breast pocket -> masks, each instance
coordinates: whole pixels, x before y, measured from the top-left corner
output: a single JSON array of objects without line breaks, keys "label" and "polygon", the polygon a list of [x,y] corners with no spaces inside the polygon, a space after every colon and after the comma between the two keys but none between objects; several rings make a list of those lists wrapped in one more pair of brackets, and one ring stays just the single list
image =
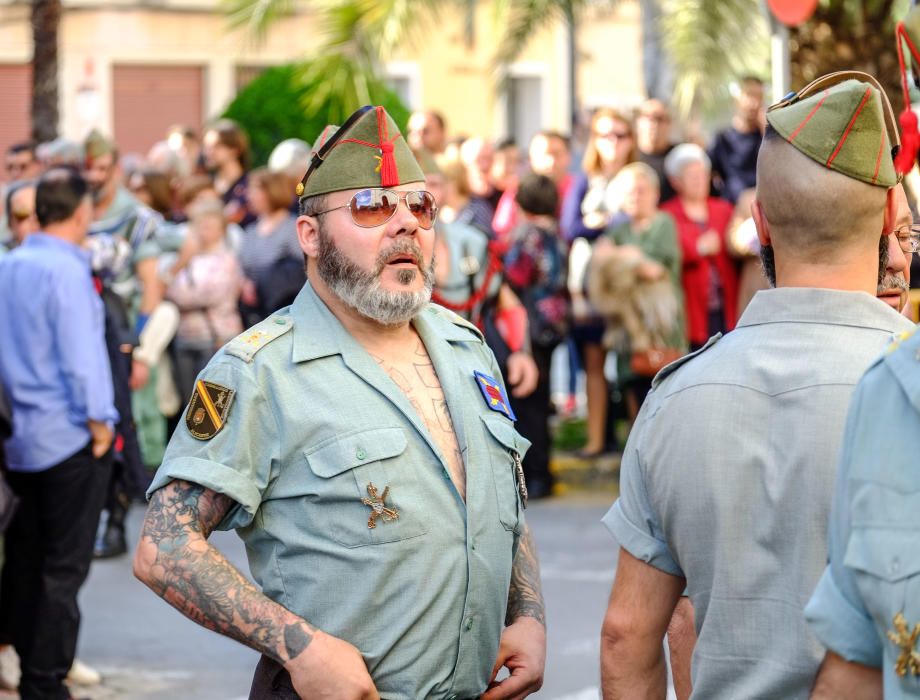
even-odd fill
[{"label": "breast pocket", "polygon": [[[898,636],[894,618],[899,614],[903,615],[907,636],[920,621],[920,531],[889,528],[853,528],[843,563],[855,571],[857,585],[866,607],[880,629],[883,646],[889,659],[898,660],[902,649],[887,637],[888,631]],[[901,679],[901,685],[915,693],[920,688],[920,678],[909,671]]]},{"label": "breast pocket", "polygon": [[510,422],[498,416],[480,416],[485,426],[486,440],[497,501],[499,519],[505,528],[520,534],[523,527],[522,511],[524,506],[520,492],[517,473],[519,462],[523,457],[530,445],[529,441],[518,433]]},{"label": "breast pocket", "polygon": [[403,428],[384,428],[344,434],[306,451],[304,456],[311,472],[316,476],[311,501],[306,507],[319,509],[319,521],[332,539],[348,547],[357,547],[382,544],[404,540],[426,534],[426,523],[417,515],[417,506],[423,502],[413,465],[407,458],[407,439]]}]

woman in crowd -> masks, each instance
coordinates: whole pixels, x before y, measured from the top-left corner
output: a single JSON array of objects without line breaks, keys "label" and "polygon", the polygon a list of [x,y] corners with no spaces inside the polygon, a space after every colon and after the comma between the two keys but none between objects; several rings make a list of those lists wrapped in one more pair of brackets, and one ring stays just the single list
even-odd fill
[{"label": "woman in crowd", "polygon": [[204,134],[202,145],[206,167],[212,175],[215,188],[225,204],[225,214],[229,222],[236,223],[244,227],[254,220],[255,214],[249,210],[247,195],[248,184],[247,171],[250,163],[249,142],[247,135],[237,123],[228,119],[221,119],[209,127]]},{"label": "woman in crowd", "polygon": [[[625,395],[629,420],[634,420],[649,389],[654,371],[639,369],[635,363],[634,351],[657,350],[680,354],[686,347],[682,294],[680,285],[681,273],[680,247],[673,219],[658,209],[659,184],[657,175],[649,165],[638,162],[625,166],[612,183],[614,195],[625,217],[622,221],[611,226],[596,244],[591,272],[592,278],[601,273],[600,267],[612,259],[618,268],[611,276],[619,289],[617,293],[629,298],[622,316],[626,333],[625,345],[618,354],[618,378]],[[627,286],[623,279],[629,273],[632,283]],[[664,293],[656,282],[667,282]],[[648,320],[655,314],[656,323],[653,328]],[[641,345],[638,341],[640,334],[643,341]]]},{"label": "woman in crowd", "polygon": [[168,176],[155,170],[142,169],[132,173],[128,181],[128,188],[135,197],[144,204],[160,214],[165,220],[170,222],[175,220],[173,208],[173,195]]},{"label": "woman in crowd", "polygon": [[235,255],[226,244],[226,223],[221,202],[213,201],[200,203],[189,210],[190,219],[186,242],[177,264],[178,270],[168,287],[166,295],[179,308],[180,318],[178,330],[174,341],[174,378],[184,406],[191,397],[195,379],[216,350],[243,330],[237,307],[237,300],[243,284],[242,272]]},{"label": "woman in crowd", "polygon": [[246,228],[239,252],[245,278],[241,299],[241,308],[244,323],[247,327],[255,324],[279,308],[291,302],[304,281],[303,256],[297,240],[295,217],[290,211],[290,194],[285,174],[258,169],[250,173],[249,206],[258,218]]},{"label": "woman in crowd", "polygon": [[677,195],[662,205],[661,210],[671,215],[676,223],[682,258],[682,284],[684,293],[689,345],[692,350],[700,348],[711,336],[733,330],[737,317],[738,283],[735,262],[729,257],[726,242],[726,232],[733,213],[732,205],[724,199],[710,197],[711,163],[705,151],[696,144],[685,143],[674,148],[664,160],[664,169]]},{"label": "woman in crowd", "polygon": [[564,239],[574,243],[570,254],[569,287],[572,298],[572,337],[579,352],[586,376],[587,416],[587,441],[580,455],[593,458],[604,452],[608,439],[608,415],[609,393],[604,371],[606,351],[602,344],[604,322],[590,306],[584,293],[586,267],[590,254],[586,242],[595,240],[612,221],[617,209],[610,187],[612,180],[623,167],[635,160],[636,150],[632,124],[626,117],[613,109],[601,108],[592,116],[591,132],[583,160],[583,174],[578,175],[570,187],[562,206],[560,226]]}]

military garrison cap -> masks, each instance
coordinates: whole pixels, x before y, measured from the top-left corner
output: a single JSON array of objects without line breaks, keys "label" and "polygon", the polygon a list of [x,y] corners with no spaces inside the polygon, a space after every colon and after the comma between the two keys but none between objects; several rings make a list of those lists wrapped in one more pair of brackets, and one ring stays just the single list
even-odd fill
[{"label": "military garrison cap", "polygon": [[298,197],[310,197],[344,190],[374,187],[392,187],[403,184],[424,181],[424,176],[407,143],[393,120],[382,106],[365,106],[353,113],[341,127],[327,126],[314,146],[314,152],[309,168],[296,189]]},{"label": "military garrison cap", "polygon": [[766,117],[769,124],[788,142],[806,156],[826,167],[863,182],[887,188],[893,187],[900,180],[895,172],[893,156],[899,141],[894,115],[887,97],[876,80],[867,74],[854,71],[845,71],[824,76],[769,108]]},{"label": "military garrison cap", "polygon": [[97,129],[93,129],[87,136],[84,142],[84,150],[86,158],[92,159],[100,157],[104,155],[117,152],[117,147],[114,141],[105,135]]}]

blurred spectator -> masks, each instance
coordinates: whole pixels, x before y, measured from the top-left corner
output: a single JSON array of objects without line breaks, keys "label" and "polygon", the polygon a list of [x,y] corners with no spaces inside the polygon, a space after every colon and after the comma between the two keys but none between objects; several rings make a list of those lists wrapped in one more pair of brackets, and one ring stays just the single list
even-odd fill
[{"label": "blurred spectator", "polygon": [[435,156],[442,154],[447,144],[446,133],[446,124],[444,118],[439,112],[432,110],[414,112],[410,117],[406,137],[410,147],[414,150],[425,150]]},{"label": "blurred spectator", "polygon": [[248,181],[247,172],[250,160],[248,136],[237,123],[228,119],[220,119],[205,131],[203,141],[203,153],[207,169],[213,174],[215,188],[224,201],[227,219],[244,227],[253,222],[256,215],[249,208],[247,195]]},{"label": "blurred spectator", "polygon": [[269,157],[267,166],[270,171],[281,173],[287,178],[287,185],[291,200],[291,211],[295,216],[299,215],[299,199],[296,194],[296,187],[308,169],[312,155],[312,147],[306,142],[300,139],[293,138],[282,141],[274,148]]},{"label": "blurred spectator", "polygon": [[701,348],[711,336],[733,330],[737,318],[738,280],[734,261],[729,257],[727,246],[727,229],[733,213],[733,206],[725,200],[709,196],[711,172],[709,159],[702,148],[694,144],[683,144],[674,148],[665,160],[665,170],[677,193],[677,197],[662,205],[661,209],[671,215],[676,223],[682,258],[682,282],[686,312],[688,338],[691,350]]},{"label": "blurred spectator", "polygon": [[756,164],[765,124],[764,105],[764,87],[762,81],[754,77],[747,77],[742,79],[736,102],[735,113],[729,128],[717,134],[709,150],[709,155],[712,164],[713,184],[716,193],[734,204],[742,191],[756,185]]},{"label": "blurred spectator", "polygon": [[570,143],[568,137],[558,132],[545,130],[534,135],[529,146],[528,153],[530,169],[535,173],[549,177],[555,184],[557,188],[559,207],[556,213],[557,219],[561,212],[561,205],[575,181],[575,175],[570,172],[571,162]]},{"label": "blurred spectator", "polygon": [[602,454],[608,443],[608,406],[610,398],[604,369],[607,353],[602,343],[604,322],[591,306],[585,294],[586,272],[591,250],[586,242],[595,240],[608,225],[616,211],[616,203],[608,190],[613,179],[622,168],[635,160],[635,145],[632,124],[622,115],[609,107],[596,110],[591,120],[591,131],[583,159],[584,173],[576,176],[562,205],[560,228],[564,238],[573,243],[569,261],[569,288],[572,299],[572,337],[586,375],[587,414],[587,441],[580,455],[589,458]]},{"label": "blurred spectator", "polygon": [[[673,219],[668,215],[658,210],[658,185],[657,176],[651,167],[643,163],[634,163],[625,167],[614,180],[613,187],[616,198],[628,218],[607,230],[595,249],[595,256],[599,261],[614,250],[623,263],[631,267],[638,282],[651,282],[666,280],[671,286],[675,302],[673,323],[666,324],[670,332],[665,337],[650,340],[651,349],[663,342],[665,348],[683,350],[686,346],[681,282],[681,260],[680,247]],[[651,385],[652,376],[642,376],[633,371],[630,364],[635,338],[625,337],[626,352],[618,352],[618,380],[624,392],[630,421],[634,420]],[[596,265],[597,259],[592,265],[592,276]]]},{"label": "blurred spectator", "polygon": [[517,224],[517,214],[518,206],[515,200],[520,173],[521,161],[520,150],[514,141],[510,139],[500,143],[496,147],[490,177],[492,184],[500,195],[497,203],[491,224],[491,228],[496,238],[505,248],[508,244],[508,235]]},{"label": "blurred spectator", "polygon": [[7,181],[35,179],[41,173],[41,165],[36,156],[36,144],[31,141],[27,141],[14,144],[8,147],[5,156],[5,173]]},{"label": "blurred spectator", "polygon": [[661,204],[668,201],[676,194],[665,172],[664,162],[666,157],[675,146],[671,140],[671,118],[667,105],[657,99],[649,99],[642,103],[638,110],[636,118],[636,141],[639,160],[647,164],[655,170],[661,184]]},{"label": "blurred spectator", "polygon": [[524,176],[517,189],[516,199],[521,211],[521,222],[511,234],[511,247],[505,257],[505,278],[522,302],[527,312],[531,352],[539,371],[536,389],[527,397],[510,399],[517,418],[516,429],[533,444],[522,462],[529,495],[535,499],[551,494],[553,480],[549,468],[551,446],[549,420],[551,409],[550,386],[550,370],[553,351],[566,336],[568,316],[566,285],[566,261],[563,246],[557,231],[558,192],[556,184],[547,176],[531,173]]},{"label": "blurred spectator", "polygon": [[155,143],[148,151],[144,162],[135,172],[143,170],[154,172],[164,175],[170,183],[182,176],[183,163],[178,153],[169,145],[168,141],[164,140]]},{"label": "blurred spectator", "polygon": [[577,237],[583,237],[591,241],[603,232],[616,212],[615,202],[609,190],[612,180],[624,166],[636,160],[636,149],[632,124],[627,118],[610,108],[601,108],[595,112],[591,122],[591,133],[583,159],[583,172],[573,184],[563,205],[560,224],[565,238],[570,241]]},{"label": "blurred spectator", "polygon": [[440,215],[444,216],[446,221],[455,222],[476,228],[488,237],[492,238],[491,223],[494,213],[487,201],[481,198],[474,198],[469,186],[468,169],[459,161],[450,161],[443,164],[443,172],[449,184],[448,192]]},{"label": "blurred spectator", "polygon": [[37,150],[37,154],[42,168],[46,170],[55,167],[83,168],[84,153],[83,144],[62,138],[57,138],[52,141],[40,144]]},{"label": "blurred spectator", "polygon": [[167,130],[166,141],[171,150],[177,154],[180,162],[177,173],[181,177],[203,173],[204,169],[202,159],[202,151],[197,132],[191,127],[184,125],[173,125]]},{"label": "blurred spectator", "polygon": [[226,221],[219,201],[200,203],[190,210],[189,229],[178,272],[169,285],[166,295],[180,310],[179,328],[174,341],[174,374],[182,405],[189,403],[196,377],[216,350],[244,330],[236,304],[243,284],[242,270],[235,255],[225,242]]},{"label": "blurred spectator", "polygon": [[128,189],[138,201],[158,213],[167,221],[175,221],[175,216],[173,210],[173,196],[170,185],[170,179],[166,174],[150,169],[144,169],[133,173],[128,180]]},{"label": "blurred spectator", "polygon": [[739,318],[757,291],[769,289],[771,285],[764,272],[760,254],[761,248],[756,229],[751,213],[751,206],[755,199],[755,190],[752,188],[741,192],[733,211],[733,215],[728,227],[727,240],[729,253],[735,258],[740,266],[738,277],[738,297],[736,313]]},{"label": "blurred spectator", "polygon": [[258,218],[246,228],[239,254],[245,277],[241,297],[241,310],[244,326],[249,327],[260,321],[285,304],[279,301],[296,295],[303,283],[303,255],[297,239],[295,218],[289,211],[290,193],[286,176],[263,169],[251,172],[249,194],[250,208]]},{"label": "blurred spectator", "polygon": [[112,373],[106,350],[102,303],[94,287],[86,254],[81,247],[93,215],[87,182],[73,170],[53,169],[38,180],[35,209],[42,228],[0,262],[0,330],[18,342],[0,345],[0,380],[11,402],[14,424],[13,437],[5,443],[10,485],[21,501],[6,536],[2,586],[3,621],[13,633],[14,645],[21,660],[20,696],[25,699],[71,697],[63,681],[73,662],[80,621],[77,595],[87,576],[92,556],[93,540],[109,477],[114,423],[119,419],[113,401]]},{"label": "blurred spectator", "polygon": [[466,214],[457,216],[492,236],[493,232],[491,226],[497,203],[502,194],[493,186],[492,171],[494,163],[494,150],[489,142],[479,137],[471,137],[465,141],[460,148],[460,160],[465,170],[469,199]]},{"label": "blurred spectator", "polygon": [[[8,249],[12,249],[20,245],[28,235],[40,229],[35,209],[36,182],[31,180],[21,180],[10,183],[6,191],[5,202],[5,210],[8,214],[8,222],[11,238],[8,242]],[[0,245],[0,253],[5,251]]]}]

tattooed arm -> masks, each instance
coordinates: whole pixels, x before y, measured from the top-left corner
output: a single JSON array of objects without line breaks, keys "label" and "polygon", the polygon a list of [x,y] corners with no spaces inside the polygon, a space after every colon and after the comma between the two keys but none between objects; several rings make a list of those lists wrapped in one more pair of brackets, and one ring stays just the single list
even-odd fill
[{"label": "tattooed arm", "polygon": [[360,652],[350,644],[320,631],[301,618],[265,596],[207,541],[210,533],[235,504],[228,497],[193,483],[177,480],[156,491],[151,498],[134,562],[134,573],[145,584],[190,619],[205,627],[237,640],[282,664],[290,673],[294,687],[303,698],[334,690],[328,697],[357,698],[378,698]]},{"label": "tattooed arm", "polygon": [[[539,690],[542,685],[546,651],[545,624],[545,611],[536,550],[529,528],[525,527],[513,562],[506,619],[506,627],[502,635],[497,659],[493,668],[492,681],[482,700],[502,700],[506,698],[522,698]],[[503,666],[510,670],[510,675],[501,682],[495,682],[496,675]]]}]

